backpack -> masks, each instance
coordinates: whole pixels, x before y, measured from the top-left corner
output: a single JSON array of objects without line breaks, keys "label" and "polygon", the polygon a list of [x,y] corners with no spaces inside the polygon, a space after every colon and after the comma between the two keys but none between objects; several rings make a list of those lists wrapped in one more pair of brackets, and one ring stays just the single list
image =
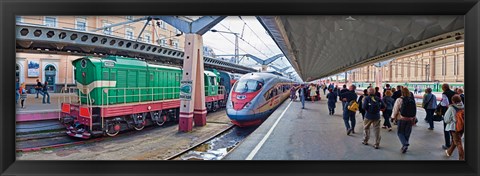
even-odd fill
[{"label": "backpack", "polygon": [[405,97],[401,99],[403,100],[400,111],[400,114],[404,117],[415,117],[416,115],[416,105],[415,100],[409,97]]},{"label": "backpack", "polygon": [[353,112],[355,112],[359,110],[359,103],[358,105],[357,101],[353,100],[351,101],[350,101],[347,108],[349,108],[347,109]]},{"label": "backpack", "polygon": [[375,97],[372,96],[369,96],[370,99],[366,98],[368,97],[365,98],[368,104],[367,105],[367,112],[375,114],[375,113],[379,113],[381,108],[381,104],[379,99],[378,101]]},{"label": "backpack", "polygon": [[456,125],[456,129],[455,127],[456,132],[460,132],[464,130],[464,118],[465,112],[464,114],[464,109],[459,109],[454,107],[454,108],[456,111],[455,117]]}]

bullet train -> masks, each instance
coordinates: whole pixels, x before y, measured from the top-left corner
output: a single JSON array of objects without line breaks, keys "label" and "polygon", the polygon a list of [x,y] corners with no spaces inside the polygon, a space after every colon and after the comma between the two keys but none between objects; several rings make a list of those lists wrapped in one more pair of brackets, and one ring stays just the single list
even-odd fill
[{"label": "bullet train", "polygon": [[226,108],[227,114],[231,121],[236,125],[242,127],[258,125],[262,123],[281,103],[289,97],[289,90],[295,82],[278,74],[271,72],[258,72],[254,73],[249,73],[242,76],[234,85],[228,97]]}]

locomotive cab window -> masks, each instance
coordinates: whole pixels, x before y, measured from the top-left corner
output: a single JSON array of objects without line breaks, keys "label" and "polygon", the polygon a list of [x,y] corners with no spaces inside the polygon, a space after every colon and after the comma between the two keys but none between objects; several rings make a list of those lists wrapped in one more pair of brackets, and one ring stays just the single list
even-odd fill
[{"label": "locomotive cab window", "polygon": [[263,82],[258,81],[254,80],[243,80],[239,82],[235,85],[234,92],[248,93],[255,92],[259,90],[263,87]]}]

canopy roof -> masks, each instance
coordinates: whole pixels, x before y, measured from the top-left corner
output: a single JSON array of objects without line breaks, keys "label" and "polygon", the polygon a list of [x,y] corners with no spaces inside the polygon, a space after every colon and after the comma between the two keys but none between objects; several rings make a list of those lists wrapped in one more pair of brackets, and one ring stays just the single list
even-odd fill
[{"label": "canopy roof", "polygon": [[257,17],[260,22],[266,29],[303,80],[308,81],[321,78],[380,61],[391,59],[397,55],[449,43],[457,42],[463,39],[464,16],[353,16],[261,16]]}]

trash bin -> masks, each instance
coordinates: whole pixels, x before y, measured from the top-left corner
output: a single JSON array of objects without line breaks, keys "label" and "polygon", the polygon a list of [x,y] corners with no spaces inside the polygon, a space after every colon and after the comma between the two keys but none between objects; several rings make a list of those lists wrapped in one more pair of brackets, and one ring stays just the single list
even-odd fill
[{"label": "trash bin", "polygon": [[35,94],[36,92],[37,91],[33,88],[31,88],[29,92],[31,94]]}]

